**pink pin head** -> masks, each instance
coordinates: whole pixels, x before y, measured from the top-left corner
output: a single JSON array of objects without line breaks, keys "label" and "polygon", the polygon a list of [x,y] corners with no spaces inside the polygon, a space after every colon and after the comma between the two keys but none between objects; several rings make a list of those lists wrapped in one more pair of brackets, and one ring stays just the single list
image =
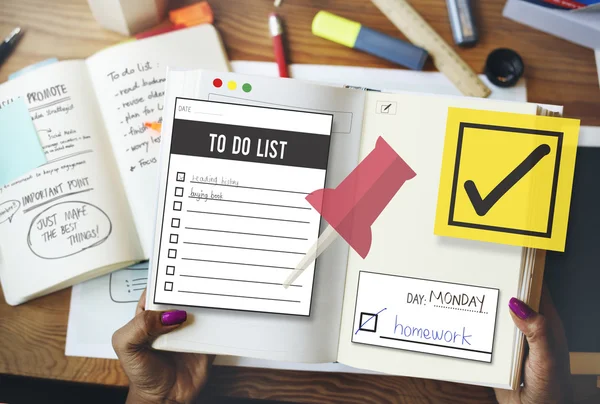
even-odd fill
[{"label": "pink pin head", "polygon": [[306,199],[322,216],[349,244],[362,258],[366,257],[370,249],[372,239],[371,226],[405,182],[415,177],[416,173],[411,168],[391,147],[383,138],[379,137],[373,151],[367,155],[349,175],[334,189],[321,189],[309,194]]}]

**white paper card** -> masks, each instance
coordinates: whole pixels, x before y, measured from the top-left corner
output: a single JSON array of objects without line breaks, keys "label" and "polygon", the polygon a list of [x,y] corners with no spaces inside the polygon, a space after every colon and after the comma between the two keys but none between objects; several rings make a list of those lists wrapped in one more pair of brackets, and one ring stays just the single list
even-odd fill
[{"label": "white paper card", "polygon": [[491,363],[499,291],[496,289],[397,276],[361,271],[359,275],[359,281],[353,328],[352,342],[479,361]]},{"label": "white paper card", "polygon": [[333,115],[303,112],[177,98],[165,187],[164,209],[161,226],[154,303],[242,310],[309,316],[314,274],[314,262],[309,270],[310,274],[293,283],[289,289],[283,289],[282,283],[319,235],[320,215],[304,200],[308,193],[324,187]]}]

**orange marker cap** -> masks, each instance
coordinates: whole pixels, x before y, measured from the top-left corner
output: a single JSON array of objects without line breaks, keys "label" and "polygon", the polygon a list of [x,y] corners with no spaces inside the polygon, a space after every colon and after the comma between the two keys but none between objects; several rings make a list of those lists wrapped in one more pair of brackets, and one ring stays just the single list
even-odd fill
[{"label": "orange marker cap", "polygon": [[170,11],[169,14],[169,18],[173,24],[180,24],[188,26],[198,25],[206,23],[213,24],[214,16],[211,8],[208,2],[204,1],[189,6]]}]

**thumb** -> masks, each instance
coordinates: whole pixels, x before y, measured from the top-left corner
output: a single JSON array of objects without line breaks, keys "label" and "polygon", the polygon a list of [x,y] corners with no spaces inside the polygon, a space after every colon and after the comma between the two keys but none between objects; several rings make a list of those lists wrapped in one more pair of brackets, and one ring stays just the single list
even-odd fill
[{"label": "thumb", "polygon": [[115,332],[113,336],[113,346],[117,353],[126,351],[137,350],[142,347],[148,346],[159,336],[167,333],[178,327],[187,320],[187,315],[186,311],[178,310],[163,312],[146,310],[140,312],[128,323],[123,327]]},{"label": "thumb", "polygon": [[531,361],[538,362],[543,361],[548,358],[552,358],[552,349],[550,340],[551,336],[551,330],[545,317],[535,311],[525,303],[515,298],[511,298],[509,302],[509,306],[515,325],[522,331],[526,338],[529,346],[529,357]]}]

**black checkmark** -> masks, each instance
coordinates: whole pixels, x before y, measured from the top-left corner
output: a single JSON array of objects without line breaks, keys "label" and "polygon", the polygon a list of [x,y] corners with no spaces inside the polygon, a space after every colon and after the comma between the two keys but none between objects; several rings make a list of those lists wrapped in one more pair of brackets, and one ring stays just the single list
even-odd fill
[{"label": "black checkmark", "polygon": [[385,105],[382,111],[383,112],[385,112],[389,110],[392,104],[388,104],[386,107]]},{"label": "black checkmark", "polygon": [[484,216],[499,200],[507,192],[530,171],[540,162],[542,158],[550,153],[550,146],[546,144],[542,144],[534,150],[510,173],[483,199],[482,198],[474,182],[470,179],[464,183],[465,190],[476,212],[480,216]]}]

